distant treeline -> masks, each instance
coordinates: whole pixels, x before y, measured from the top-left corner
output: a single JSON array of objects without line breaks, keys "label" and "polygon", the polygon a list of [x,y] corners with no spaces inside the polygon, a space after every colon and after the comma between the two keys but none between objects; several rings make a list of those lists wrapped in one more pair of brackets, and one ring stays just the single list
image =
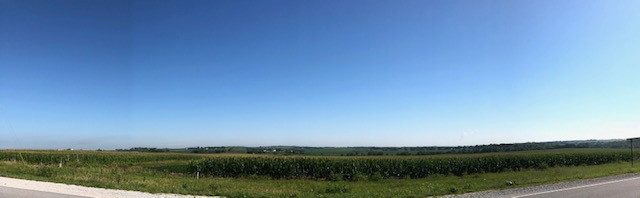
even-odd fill
[{"label": "distant treeline", "polygon": [[133,147],[135,148],[127,149],[116,149],[116,151],[128,151],[145,152],[168,152],[171,150],[167,148],[160,149],[158,148],[137,147]]},{"label": "distant treeline", "polygon": [[125,151],[146,152],[167,152],[186,153],[223,153],[230,152],[232,148],[228,147],[192,147],[181,149],[158,148],[143,147],[133,147],[135,148],[127,149],[116,149],[116,151]]},{"label": "distant treeline", "polygon": [[238,153],[261,154],[290,155],[309,155],[332,156],[372,156],[395,155],[401,156],[422,155],[455,154],[487,153],[494,152],[504,152],[553,149],[574,148],[629,148],[629,142],[625,140],[583,140],[579,141],[536,142],[529,143],[497,144],[467,146],[445,147],[432,146],[424,147],[310,147],[288,146],[243,147],[192,147],[180,149],[156,148],[139,147],[128,149],[118,149],[118,151],[159,152],[201,153]]}]

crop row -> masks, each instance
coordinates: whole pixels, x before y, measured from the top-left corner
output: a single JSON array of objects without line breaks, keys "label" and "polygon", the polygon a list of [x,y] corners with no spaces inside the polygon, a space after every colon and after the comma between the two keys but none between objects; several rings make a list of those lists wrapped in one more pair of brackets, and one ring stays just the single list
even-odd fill
[{"label": "crop row", "polygon": [[113,164],[121,164],[146,162],[172,160],[190,160],[199,159],[200,157],[193,155],[181,155],[177,154],[161,155],[154,155],[135,153],[113,153],[91,152],[71,152],[67,151],[33,152],[4,151],[0,152],[0,161],[15,161],[38,164],[53,164],[71,162],[89,164],[100,164],[104,165]]},{"label": "crop row", "polygon": [[507,170],[517,171],[522,169],[537,168],[560,166],[596,165],[626,160],[630,158],[630,153],[621,151],[599,151],[595,152],[520,154],[505,154],[485,156],[467,157],[421,158],[325,158],[285,157],[215,157],[191,162],[189,170],[209,176],[222,177],[236,177],[254,175],[267,176],[273,178],[301,178],[330,179],[339,176],[347,180],[353,179],[359,175],[379,175],[385,178],[423,178],[433,174],[458,175],[491,172],[499,172]]}]

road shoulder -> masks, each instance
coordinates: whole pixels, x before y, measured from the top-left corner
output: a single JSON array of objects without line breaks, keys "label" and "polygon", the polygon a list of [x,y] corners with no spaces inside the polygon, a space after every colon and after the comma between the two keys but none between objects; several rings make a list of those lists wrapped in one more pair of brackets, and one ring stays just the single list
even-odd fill
[{"label": "road shoulder", "polygon": [[102,198],[102,197],[117,198],[127,198],[129,197],[146,198],[203,198],[208,196],[179,195],[175,194],[155,194],[143,192],[99,188],[65,184],[49,182],[27,180],[4,177],[0,177],[0,186],[4,187],[27,190],[61,194],[79,196]]}]

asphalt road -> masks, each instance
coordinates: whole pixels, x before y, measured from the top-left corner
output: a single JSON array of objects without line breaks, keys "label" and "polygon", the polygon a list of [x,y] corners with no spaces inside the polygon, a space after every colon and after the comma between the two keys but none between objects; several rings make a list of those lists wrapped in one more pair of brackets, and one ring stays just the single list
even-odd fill
[{"label": "asphalt road", "polygon": [[501,190],[486,191],[456,195],[448,195],[442,197],[451,198],[473,198],[480,197],[503,198],[640,198],[640,174],[625,174],[621,175],[583,180],[582,180],[545,185]]},{"label": "asphalt road", "polygon": [[601,198],[605,197],[628,198],[636,198],[640,197],[640,177],[634,177],[636,178],[631,178],[587,185],[555,190],[532,193],[518,196],[514,198],[549,198],[553,197],[572,198]]},{"label": "asphalt road", "polygon": [[55,193],[39,191],[29,190],[0,186],[0,198],[88,198],[82,196],[70,195]]}]

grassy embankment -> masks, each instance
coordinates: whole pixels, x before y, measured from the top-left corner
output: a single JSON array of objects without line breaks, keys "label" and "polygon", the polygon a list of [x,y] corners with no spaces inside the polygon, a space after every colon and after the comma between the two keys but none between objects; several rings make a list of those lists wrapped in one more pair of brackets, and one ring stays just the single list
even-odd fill
[{"label": "grassy embankment", "polygon": [[[0,165],[0,175],[9,177],[74,184],[97,187],[144,191],[148,192],[211,195],[219,195],[233,197],[397,197],[419,197],[518,187],[636,172],[640,172],[640,167],[632,168],[628,162],[621,161],[599,165],[562,166],[529,168],[518,171],[508,170],[495,173],[485,173],[465,174],[461,176],[437,174],[418,179],[398,178],[359,177],[346,181],[340,178],[324,179],[293,178],[287,179],[275,179],[259,175],[247,175],[236,177],[206,177],[198,179],[188,171],[191,161],[209,158],[228,157],[257,157],[253,155],[216,155],[128,153],[75,151],[9,151],[0,151],[1,160]],[[472,158],[488,156],[603,152],[601,150],[551,150],[547,151],[462,155],[435,156],[431,158]],[[422,159],[430,157],[373,157],[377,159]],[[331,159],[355,159],[351,157],[334,157]],[[606,152],[621,152],[611,150]]]}]

